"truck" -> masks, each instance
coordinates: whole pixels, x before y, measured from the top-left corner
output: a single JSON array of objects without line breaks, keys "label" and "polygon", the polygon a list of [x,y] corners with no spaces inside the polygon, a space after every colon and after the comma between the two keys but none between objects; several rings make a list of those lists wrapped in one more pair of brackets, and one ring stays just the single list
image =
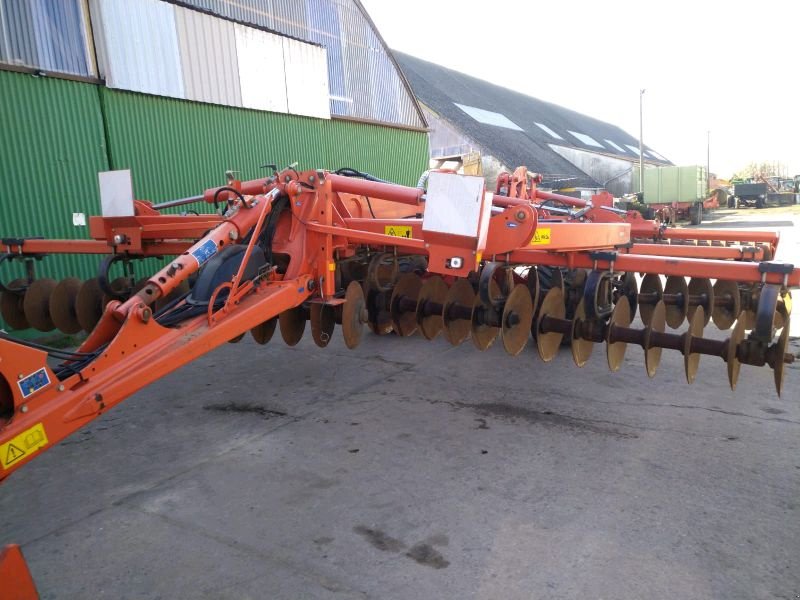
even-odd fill
[{"label": "truck", "polygon": [[[659,215],[661,222],[674,222],[681,219],[688,220],[694,225],[699,225],[703,219],[704,204],[708,195],[707,173],[705,166],[697,165],[688,166],[666,166],[645,168],[641,198],[647,209],[647,216]],[[633,183],[639,183],[639,167],[633,167]],[[707,208],[713,205],[707,204]]]},{"label": "truck", "polygon": [[748,182],[734,183],[733,187],[732,194],[728,199],[728,208],[754,207],[759,209],[765,207],[768,193],[768,186],[766,182],[761,181],[759,182]]},{"label": "truck", "polygon": [[734,180],[732,193],[728,198],[728,208],[738,208],[752,206],[759,208],[763,208],[769,205],[780,206],[790,205],[798,203],[798,194],[800,190],[800,176],[796,176],[792,179],[788,178],[757,176],[748,180]]}]

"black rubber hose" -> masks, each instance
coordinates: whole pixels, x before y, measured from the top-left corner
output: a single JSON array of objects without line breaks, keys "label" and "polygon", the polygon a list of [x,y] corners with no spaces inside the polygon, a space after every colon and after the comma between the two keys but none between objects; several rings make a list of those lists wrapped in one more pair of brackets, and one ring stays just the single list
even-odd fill
[{"label": "black rubber hose", "polygon": [[213,201],[216,211],[219,207],[219,202],[218,200],[220,193],[224,191],[231,192],[236,195],[241,202],[243,206],[249,209],[251,207],[246,204],[244,196],[237,190],[229,186],[224,186],[217,189],[214,194]]}]

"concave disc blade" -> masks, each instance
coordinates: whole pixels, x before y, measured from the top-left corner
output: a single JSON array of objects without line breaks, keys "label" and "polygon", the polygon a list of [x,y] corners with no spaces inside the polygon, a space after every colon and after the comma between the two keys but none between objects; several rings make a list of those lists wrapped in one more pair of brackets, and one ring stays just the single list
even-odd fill
[{"label": "concave disc blade", "polygon": [[79,332],[82,328],[77,316],[76,309],[76,302],[78,293],[82,284],[81,279],[70,277],[59,282],[54,289],[51,295],[49,305],[51,318],[56,328],[67,334],[74,334]]},{"label": "concave disc blade", "polygon": [[701,354],[691,352],[691,339],[697,337],[702,337],[704,327],[705,317],[702,307],[697,307],[695,314],[690,323],[689,329],[684,335],[684,361],[687,383],[692,384],[695,380],[699,365]]},{"label": "concave disc blade", "polygon": [[631,272],[626,272],[622,279],[623,284],[622,287],[622,294],[628,299],[630,310],[631,318],[635,317],[638,307],[638,285],[635,273]]},{"label": "concave disc blade", "polygon": [[714,289],[709,278],[702,278],[694,277],[689,280],[688,289],[689,296],[692,296],[704,298],[704,302],[698,305],[689,305],[688,310],[688,320],[692,319],[699,305],[704,309],[705,318],[704,327],[710,320],[715,302]]},{"label": "concave disc blade", "polygon": [[360,283],[356,281],[351,281],[346,290],[345,297],[345,301],[342,305],[342,331],[345,344],[348,349],[353,349],[359,345],[363,332],[363,328],[365,320],[366,304],[363,289]]},{"label": "concave disc blade", "polygon": [[663,286],[659,275],[653,273],[644,275],[640,288],[640,296],[653,295],[656,297],[655,301],[650,301],[646,302],[642,300],[639,301],[639,309],[641,320],[645,325],[649,325],[655,304],[662,299],[663,293]]},{"label": "concave disc blade", "polygon": [[82,329],[87,332],[91,332],[100,320],[105,306],[103,302],[104,296],[97,279],[95,278],[84,281],[79,290],[76,300],[76,314]]},{"label": "concave disc blade", "polygon": [[728,378],[731,390],[735,390],[738,380],[741,364],[737,356],[738,347],[745,337],[746,326],[744,320],[739,319],[736,324],[728,341],[727,354],[726,358]]},{"label": "concave disc blade", "polygon": [[[476,348],[482,351],[487,350],[494,342],[500,331],[499,327],[491,325],[486,322],[485,316],[487,312],[494,309],[483,304],[478,293],[476,294],[473,304],[471,323],[471,338]],[[491,295],[495,297],[500,294],[499,286],[493,279],[489,284],[491,288]]]},{"label": "concave disc blade", "polygon": [[583,367],[588,361],[592,353],[595,343],[591,340],[585,339],[579,335],[582,322],[586,321],[585,305],[582,299],[578,305],[572,320],[571,349],[574,362],[579,367]]},{"label": "concave disc blade", "polygon": [[[419,294],[423,286],[422,280],[416,273],[410,272],[402,274],[393,289],[390,304],[390,313],[394,330],[401,336],[410,336],[414,334],[418,327],[417,323],[416,310]],[[404,308],[401,304],[409,305]],[[412,302],[414,307],[410,309]]]},{"label": "concave disc blade", "polygon": [[428,278],[424,281],[419,293],[416,315],[417,323],[422,334],[426,339],[431,340],[435,338],[443,328],[443,321],[441,309],[425,315],[426,303],[432,303],[442,307],[447,296],[448,288],[443,279],[439,275]]},{"label": "concave disc blade", "polygon": [[51,317],[49,307],[50,301],[50,297],[57,284],[53,279],[45,278],[33,281],[26,292],[23,302],[23,307],[25,316],[31,327],[44,332],[52,331],[55,327]]},{"label": "concave disc blade", "polygon": [[630,312],[630,308],[627,298],[622,295],[617,302],[609,322],[606,352],[609,369],[613,372],[619,371],[623,363],[627,347],[627,342],[611,341],[614,326],[623,327],[628,327],[632,320]]},{"label": "concave disc blade", "polygon": [[738,317],[741,310],[741,302],[738,285],[735,281],[717,280],[713,287],[715,300],[712,310],[712,318],[715,325],[721,330],[726,330],[733,326]]},{"label": "concave disc blade", "polygon": [[[465,279],[458,279],[450,288],[445,299],[443,314],[443,321],[444,335],[452,345],[457,346],[466,340],[470,335],[471,329],[471,315],[476,295],[470,283]],[[462,310],[465,314],[461,316],[450,314]],[[468,313],[470,318],[465,318]]]},{"label": "concave disc blade", "polygon": [[505,351],[514,356],[518,355],[526,346],[530,333],[530,329],[533,317],[533,304],[527,286],[519,284],[515,286],[506,300],[502,316],[502,340]]},{"label": "concave disc blade", "polygon": [[315,302],[311,304],[310,311],[310,320],[312,336],[313,340],[317,346],[324,348],[329,344],[335,327],[335,310],[332,306]]},{"label": "concave disc blade", "polygon": [[779,397],[781,396],[783,382],[785,370],[785,364],[783,359],[788,345],[790,322],[788,317],[785,318],[783,329],[774,351],[776,356],[773,368],[776,390]]},{"label": "concave disc blade", "polygon": [[564,319],[566,315],[566,310],[562,288],[558,287],[554,287],[549,290],[542,301],[539,311],[536,328],[537,334],[536,336],[537,348],[540,358],[545,362],[549,362],[553,360],[557,354],[564,335],[562,332],[542,332],[542,322],[547,317],[560,319]]},{"label": "concave disc blade", "polygon": [[278,317],[273,317],[273,318],[263,322],[251,329],[251,335],[256,343],[260,345],[265,345],[270,341],[274,334],[278,321]]},{"label": "concave disc blade", "polygon": [[669,303],[666,307],[666,321],[668,326],[673,329],[679,328],[687,317],[688,313],[688,286],[683,276],[671,276],[667,278],[664,290],[664,295],[680,295],[680,300],[675,303]]},{"label": "concave disc blade", "polygon": [[295,307],[282,312],[279,316],[279,326],[282,338],[288,346],[294,346],[299,343],[302,338],[305,328],[307,319],[306,314],[306,309],[301,305]]},{"label": "concave disc blade", "polygon": [[[24,291],[18,293],[10,291],[3,291],[0,295],[0,313],[5,321],[11,328],[20,330],[29,328],[30,324],[26,318],[23,305],[24,303]],[[20,288],[27,285],[27,279],[15,279],[9,283],[7,287],[12,290]]]},{"label": "concave disc blade", "polygon": [[661,359],[663,348],[659,346],[652,346],[650,339],[652,332],[664,333],[666,326],[666,308],[663,301],[659,301],[653,308],[650,323],[645,332],[644,346],[645,348],[645,365],[648,376],[652,378],[656,373]]},{"label": "concave disc blade", "polygon": [[116,296],[108,295],[109,294],[104,295],[104,305],[105,305],[112,300],[118,300],[123,301],[128,298],[131,292],[130,283],[129,279],[125,277],[118,277],[110,282],[109,286]]}]

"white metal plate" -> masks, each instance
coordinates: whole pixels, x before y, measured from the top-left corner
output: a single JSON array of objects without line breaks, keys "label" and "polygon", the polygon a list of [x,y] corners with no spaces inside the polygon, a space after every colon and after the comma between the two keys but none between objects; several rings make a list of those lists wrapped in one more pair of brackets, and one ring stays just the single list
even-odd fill
[{"label": "white metal plate", "polygon": [[285,62],[282,37],[235,23],[234,27],[242,102],[244,107],[261,110],[288,113],[286,85],[284,79]]},{"label": "white metal plate", "polygon": [[310,44],[287,38],[282,38],[285,63],[285,73],[286,89],[289,113],[327,119],[330,119],[330,103],[327,58],[326,49]]},{"label": "white metal plate", "polygon": [[483,204],[484,179],[482,177],[433,172],[429,176],[422,230],[476,238],[480,237],[481,208]]},{"label": "white metal plate", "polygon": [[102,215],[108,217],[134,216],[134,200],[131,174],[130,170],[103,171],[98,174]]}]

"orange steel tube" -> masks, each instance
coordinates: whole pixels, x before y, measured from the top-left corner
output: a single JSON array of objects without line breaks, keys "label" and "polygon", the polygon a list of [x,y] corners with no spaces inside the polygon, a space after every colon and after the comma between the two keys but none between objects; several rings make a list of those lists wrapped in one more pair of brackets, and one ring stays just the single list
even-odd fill
[{"label": "orange steel tube", "polygon": [[768,243],[777,248],[780,236],[779,232],[767,231],[735,230],[701,229],[677,228],[668,228],[663,233],[663,239],[700,240],[740,242],[743,241]]},{"label": "orange steel tube", "polygon": [[535,192],[535,197],[540,200],[555,200],[574,207],[585,207],[588,203],[581,199],[554,193],[546,192],[536,189]]},{"label": "orange steel tube", "polygon": [[[113,252],[113,248],[105,240],[39,240],[27,239],[22,246],[14,244],[9,246],[11,252],[19,255],[44,254],[109,254]],[[131,256],[156,256],[178,254],[182,253],[190,246],[191,242],[174,240],[153,242],[145,244],[141,252],[137,252]]]},{"label": "orange steel tube", "polygon": [[376,197],[386,200],[415,206],[419,205],[425,190],[386,183],[376,182],[358,178],[326,173],[326,177],[332,184],[332,191],[337,192],[354,194],[371,197]]},{"label": "orange steel tube", "polygon": [[422,239],[404,238],[361,230],[352,229],[323,225],[315,223],[307,223],[307,230],[335,236],[346,236],[350,242],[358,242],[375,245],[391,246],[408,251],[423,251],[425,254],[426,242]]},{"label": "orange steel tube", "polygon": [[[618,253],[614,263],[615,270],[625,272],[640,272],[656,274],[719,279],[755,283],[762,281],[762,273],[759,272],[757,263],[737,261],[723,261],[707,259],[681,258]],[[553,253],[527,249],[514,251],[509,260],[513,263],[535,265],[545,265],[569,268],[594,268],[595,262],[588,253]],[[787,287],[800,287],[800,269],[795,269],[787,278]],[[766,283],[783,284],[784,276],[777,273],[767,273],[765,279]],[[597,260],[598,268],[606,269],[610,267],[609,260]]]},{"label": "orange steel tube", "polygon": [[652,243],[653,244],[640,243],[632,245],[629,251],[633,254],[677,257],[696,258],[705,258],[721,260],[731,259],[736,260],[764,260],[764,247],[756,247],[731,246],[725,247],[710,247],[687,245],[676,245]]}]

